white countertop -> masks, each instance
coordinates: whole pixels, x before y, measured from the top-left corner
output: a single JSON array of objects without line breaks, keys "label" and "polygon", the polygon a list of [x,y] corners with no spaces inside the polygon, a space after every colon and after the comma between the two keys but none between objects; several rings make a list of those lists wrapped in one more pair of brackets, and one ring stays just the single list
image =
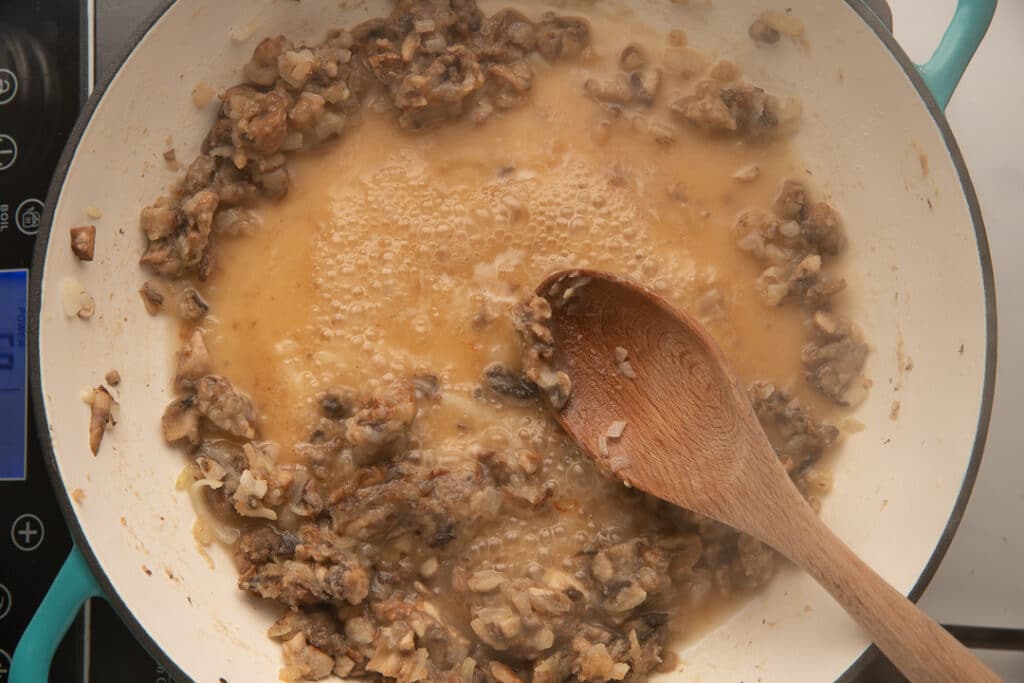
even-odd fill
[{"label": "white countertop", "polygon": [[[994,264],[999,324],[997,384],[990,430],[980,472],[962,524],[944,560],[920,603],[934,617],[946,623],[1024,628],[1024,449],[1016,433],[1024,401],[1024,265],[1016,261],[1024,252],[1024,133],[1021,129],[1021,116],[1024,111],[1024,42],[1020,41],[1024,22],[1024,1],[1001,0],[989,32],[949,104],[947,115],[974,182],[987,229]],[[955,0],[892,0],[895,35],[915,62],[924,62],[936,44],[955,6]],[[978,653],[1008,681],[1024,681],[1024,653]]]}]

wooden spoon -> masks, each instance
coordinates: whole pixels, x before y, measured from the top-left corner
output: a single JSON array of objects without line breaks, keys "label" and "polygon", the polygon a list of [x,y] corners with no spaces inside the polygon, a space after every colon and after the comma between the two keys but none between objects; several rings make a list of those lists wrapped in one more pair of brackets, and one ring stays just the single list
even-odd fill
[{"label": "wooden spoon", "polygon": [[[606,273],[576,269],[552,274],[536,290],[552,304],[551,330],[556,344],[551,366],[568,374],[573,386],[568,402],[555,413],[562,426],[598,464],[637,489],[729,525],[763,541],[809,573],[846,609],[905,676],[916,683],[996,681],[1000,678],[954,638],[875,573],[821,522],[786,474],[755,415],[750,402],[718,346],[698,322],[641,285]],[[606,440],[609,426],[618,420],[628,423],[620,439]],[[626,375],[615,357],[618,347],[629,352]]]}]

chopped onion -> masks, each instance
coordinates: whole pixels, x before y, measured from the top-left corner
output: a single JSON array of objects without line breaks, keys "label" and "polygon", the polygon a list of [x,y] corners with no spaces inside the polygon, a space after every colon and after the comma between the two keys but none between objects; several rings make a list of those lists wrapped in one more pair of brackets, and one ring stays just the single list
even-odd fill
[{"label": "chopped onion", "polygon": [[616,420],[610,424],[606,433],[607,438],[612,440],[621,438],[622,435],[627,425],[627,422],[623,420]]},{"label": "chopped onion", "polygon": [[782,223],[779,227],[779,231],[784,237],[793,238],[800,234],[801,228],[797,222],[792,220]]},{"label": "chopped onion", "polygon": [[233,152],[233,148],[229,147],[231,146],[222,145],[211,148],[208,154],[213,157],[228,157],[232,156]]},{"label": "chopped onion", "polygon": [[190,464],[185,466],[178,476],[175,481],[175,490],[186,490],[195,479],[194,474],[195,470],[194,465]]},{"label": "chopped onion", "polygon": [[216,92],[212,86],[200,80],[195,86],[192,91],[192,100],[195,107],[201,109],[209,105],[216,95]]},{"label": "chopped onion", "polygon": [[447,45],[447,42],[443,36],[437,34],[433,34],[425,38],[422,44],[425,52],[432,53],[436,53],[445,49]]},{"label": "chopped onion", "polygon": [[63,309],[66,316],[70,318],[80,315],[84,311],[95,310],[95,303],[93,299],[78,280],[72,277],[67,277],[62,280],[61,289],[61,300]]},{"label": "chopped onion", "polygon": [[631,466],[631,462],[629,458],[625,456],[614,456],[609,461],[609,467],[614,474],[630,467]]},{"label": "chopped onion", "polygon": [[293,479],[290,491],[288,509],[293,513],[301,517],[309,516],[310,511],[301,503],[303,490],[309,478],[308,470],[304,466],[299,466],[294,470]]},{"label": "chopped onion", "polygon": [[750,164],[736,170],[731,177],[736,180],[744,182],[751,182],[757,179],[759,175],[759,166],[756,164]]},{"label": "chopped onion", "polygon": [[240,531],[236,528],[225,525],[214,516],[202,496],[202,486],[188,486],[187,489],[191,503],[198,520],[202,521],[217,540],[226,545],[234,545],[240,537]]},{"label": "chopped onion", "polygon": [[261,24],[261,19],[258,17],[253,17],[243,24],[230,29],[229,34],[232,40],[236,42],[244,42],[253,36]]},{"label": "chopped onion", "polygon": [[798,18],[789,12],[767,11],[758,17],[766,24],[780,33],[795,38],[799,38],[803,36],[805,29],[803,22]]},{"label": "chopped onion", "polygon": [[197,517],[193,526],[193,536],[198,543],[202,546],[208,546],[212,542],[214,537],[212,532],[207,524],[201,517]]},{"label": "chopped onion", "polygon": [[614,351],[614,355],[616,363],[616,371],[620,374],[631,379],[636,379],[637,375],[629,362],[629,352],[621,346],[617,346]]},{"label": "chopped onion", "polygon": [[264,506],[251,510],[251,513],[244,516],[263,518],[272,521],[276,521],[278,517],[275,511]]}]

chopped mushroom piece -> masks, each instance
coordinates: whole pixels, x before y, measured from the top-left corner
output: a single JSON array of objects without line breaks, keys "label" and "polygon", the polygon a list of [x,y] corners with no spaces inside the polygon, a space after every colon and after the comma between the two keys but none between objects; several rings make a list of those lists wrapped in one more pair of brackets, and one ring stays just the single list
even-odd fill
[{"label": "chopped mushroom piece", "polygon": [[198,380],[196,387],[196,406],[201,414],[218,427],[232,434],[249,439],[255,438],[255,413],[253,405],[249,397],[236,391],[228,380],[214,375],[208,375]]},{"label": "chopped mushroom piece", "polygon": [[643,68],[647,65],[648,59],[644,48],[637,43],[630,43],[625,47],[620,55],[619,62],[620,67],[626,71],[632,71]]},{"label": "chopped mushroom piece", "polygon": [[112,369],[106,374],[105,379],[108,384],[112,386],[118,386],[121,381],[121,377],[119,373],[116,369]]},{"label": "chopped mushroom piece", "polygon": [[185,439],[194,444],[199,443],[199,433],[201,414],[195,406],[195,399],[192,395],[183,399],[173,401],[165,410],[162,419],[162,427],[164,438],[169,444]]},{"label": "chopped mushroom piece", "polygon": [[767,94],[762,88],[744,82],[724,83],[713,80],[703,80],[698,83],[693,94],[682,97],[670,105],[670,109],[678,118],[706,130],[743,136],[755,136],[771,131],[779,126],[782,106],[775,97]]},{"label": "chopped mushroom piece", "polygon": [[764,44],[773,44],[778,42],[780,38],[780,34],[778,30],[772,26],[762,18],[759,17],[752,22],[748,30],[748,35],[754,42]]},{"label": "chopped mushroom piece", "polygon": [[114,410],[116,403],[106,388],[101,385],[94,389],[91,396],[90,405],[89,440],[90,449],[94,455],[98,454],[105,430],[115,425],[112,414]]},{"label": "chopped mushroom piece", "polygon": [[178,312],[181,318],[188,321],[195,322],[203,318],[209,312],[209,306],[199,293],[193,288],[186,288],[182,293],[179,302]]},{"label": "chopped mushroom piece", "polygon": [[793,179],[786,179],[774,205],[774,210],[781,219],[797,219],[802,217],[808,204],[807,191],[804,185],[801,181]]},{"label": "chopped mushroom piece", "polygon": [[790,472],[800,472],[819,459],[825,451],[835,442],[839,435],[838,428],[819,421],[790,393],[767,382],[759,381],[751,384],[748,389],[755,412],[766,429],[770,440],[786,470]]},{"label": "chopped mushroom piece", "polygon": [[354,413],[357,400],[355,390],[349,387],[333,387],[328,390],[317,395],[316,399],[324,416],[332,420],[341,420],[349,417]]},{"label": "chopped mushroom piece", "polygon": [[485,369],[483,375],[486,386],[502,397],[525,401],[533,400],[539,397],[539,391],[537,385],[530,381],[521,373],[516,372],[501,363],[493,363]]},{"label": "chopped mushroom piece", "polygon": [[857,327],[844,319],[837,322],[836,330],[830,333],[818,328],[818,338],[804,347],[801,352],[801,360],[806,370],[806,379],[821,392],[840,405],[856,405],[864,397],[860,390],[862,382],[861,374],[870,350]]},{"label": "chopped mushroom piece", "polygon": [[205,338],[203,332],[197,328],[182,347],[178,355],[177,372],[175,378],[175,384],[179,389],[188,390],[194,388],[196,381],[211,372],[211,359],[205,343]]},{"label": "chopped mushroom piece", "polygon": [[577,57],[590,45],[590,28],[589,23],[584,18],[559,16],[551,12],[546,12],[537,26],[537,50],[547,60],[552,60]]},{"label": "chopped mushroom piece", "polygon": [[281,679],[285,681],[296,681],[303,680],[316,681],[325,678],[331,674],[335,666],[334,659],[324,652],[307,643],[306,636],[300,632],[284,643],[283,647],[286,665],[280,672]]},{"label": "chopped mushroom piece", "polygon": [[629,77],[625,74],[619,73],[607,80],[602,80],[594,78],[587,79],[584,84],[584,91],[591,97],[602,102],[618,104],[624,104],[632,100],[634,96],[634,90]]},{"label": "chopped mushroom piece", "polygon": [[151,314],[155,314],[162,310],[164,302],[164,295],[158,286],[151,280],[147,280],[142,286],[139,291],[147,311]]},{"label": "chopped mushroom piece", "polygon": [[551,365],[554,349],[554,340],[550,329],[551,307],[546,299],[534,295],[517,308],[515,322],[518,340],[523,357],[525,377],[544,392],[554,409],[561,409],[567,403],[571,393],[572,381],[564,371],[554,369]]},{"label": "chopped mushroom piece", "polygon": [[649,105],[653,103],[657,95],[661,82],[662,77],[659,69],[650,68],[634,71],[629,75],[629,81],[634,93],[634,98],[642,104]]},{"label": "chopped mushroom piece", "polygon": [[94,255],[96,228],[92,225],[71,228],[70,232],[71,242],[71,248],[75,256],[81,261],[93,261]]}]

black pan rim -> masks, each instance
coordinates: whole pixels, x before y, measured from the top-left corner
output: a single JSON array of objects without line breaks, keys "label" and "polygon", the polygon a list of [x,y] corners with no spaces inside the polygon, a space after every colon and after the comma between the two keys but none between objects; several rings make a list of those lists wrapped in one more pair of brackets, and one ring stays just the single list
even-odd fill
[{"label": "black pan rim", "polygon": [[[78,521],[69,492],[61,477],[50,435],[41,383],[38,335],[41,311],[41,289],[47,247],[52,230],[54,211],[64,182],[84,132],[110,84],[144,37],[174,4],[176,0],[165,0],[134,33],[112,69],[105,73],[81,111],[63,151],[47,192],[44,213],[34,249],[30,279],[29,315],[31,332],[35,337],[29,347],[30,384],[34,414],[49,477],[75,545],[82,554],[110,604],[132,634],[174,679],[181,682],[193,680],[149,634],[127,606],[103,570]],[[986,323],[985,366],[981,401],[973,446],[961,488],[948,520],[929,559],[908,595],[916,603],[934,576],[951,543],[962,519],[977,477],[988,432],[994,394],[997,351],[996,298],[991,254],[977,196],[964,160],[943,112],[930,93],[912,61],[878,17],[860,0],[845,0],[846,4],[870,27],[884,47],[892,54],[910,81],[937,126],[956,169],[973,224],[983,282]],[[836,683],[850,683],[878,656],[878,648],[872,644],[836,679]]]}]

